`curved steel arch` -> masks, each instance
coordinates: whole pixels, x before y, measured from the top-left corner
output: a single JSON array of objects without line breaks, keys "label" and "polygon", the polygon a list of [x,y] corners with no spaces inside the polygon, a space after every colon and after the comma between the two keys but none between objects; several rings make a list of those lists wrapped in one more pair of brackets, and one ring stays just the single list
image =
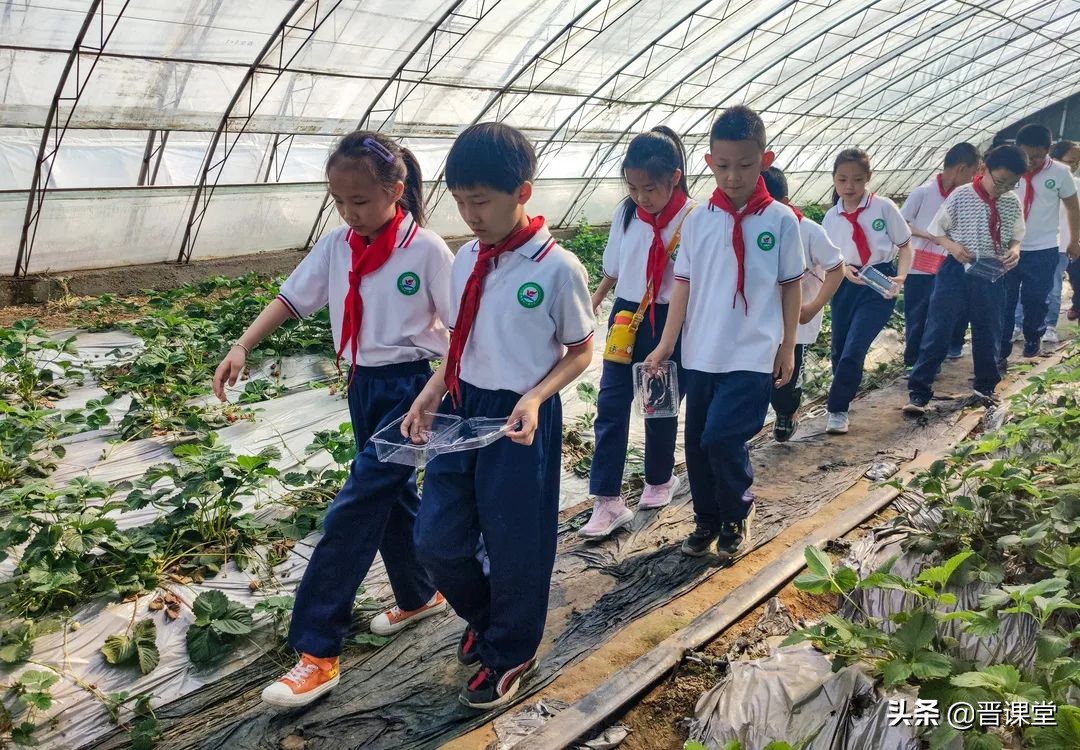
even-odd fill
[{"label": "curved steel arch", "polygon": [[[757,106],[757,99],[753,100],[757,111],[767,112],[792,91],[798,88],[817,75],[821,68],[834,64],[833,59],[839,55],[847,54],[847,44],[841,47],[807,65],[782,86],[775,87],[770,93],[770,100],[761,106]],[[882,29],[870,38],[875,39],[891,32],[897,27],[911,22],[921,13],[924,6],[933,4],[934,0],[919,5],[919,11],[905,14],[892,26]],[[714,116],[731,97],[726,97],[690,125],[691,130]],[[830,32],[836,27],[848,21],[867,8],[859,8],[831,26],[810,38],[816,39]],[[754,72],[755,76],[760,75],[785,62],[789,58],[785,56],[771,62],[765,67]],[[737,84],[736,89],[753,82],[753,77],[743,77]],[[703,136],[687,142],[694,148],[706,138]],[[777,88],[783,89],[781,93],[776,93]]]},{"label": "curved steel arch", "polygon": [[[537,66],[547,52],[553,48],[566,36],[564,48],[568,46],[570,37],[574,31],[580,29],[579,24],[602,0],[592,0],[557,33],[552,37],[494,93],[487,103],[466,127],[479,123],[488,112],[507,95],[517,81]],[[607,18],[607,12],[617,0],[605,0],[605,6],[600,29],[584,29],[592,36],[587,42],[579,47],[577,52],[599,36],[624,14],[618,15],[609,22]],[[445,184],[443,180],[445,160],[445,156],[436,177],[437,183],[428,200],[429,211],[433,210],[445,194]],[[631,7],[637,4],[641,0],[633,0]],[[564,58],[556,69],[562,65],[568,58]]]},{"label": "curved steel arch", "polygon": [[[178,262],[189,261],[209,204],[228,158],[239,139],[244,133],[251,118],[291,62],[343,0],[324,2],[317,0],[294,0],[283,18],[246,71],[211,138],[192,200],[192,206],[179,253]],[[275,77],[257,100],[251,86],[256,74],[267,69],[267,61],[273,58],[276,49],[278,63],[269,67],[269,73]],[[244,97],[246,91],[248,100],[245,114],[241,116],[242,123],[230,142],[229,124],[234,110]],[[303,39],[285,62],[285,44],[291,32],[295,32]],[[224,134],[226,143],[223,157],[215,162],[219,143]],[[314,17],[310,28],[298,24],[313,11]],[[216,170],[212,183],[207,189],[211,170]],[[320,14],[320,6],[325,12]]]},{"label": "curved steel arch", "polygon": [[[582,200],[587,198],[595,190],[596,175],[603,166],[610,161],[611,155],[627,136],[637,123],[663,102],[666,97],[683,86],[694,76],[713,62],[723,52],[736,42],[724,46],[716,53],[701,61],[660,95],[644,110],[632,119],[618,136],[609,143],[606,151],[601,157],[599,148],[590,161],[593,166],[582,187],[571,201],[569,206],[559,223],[564,224],[573,214]],[[871,8],[876,2],[866,7],[858,7],[812,37],[814,39],[826,35],[842,24]],[[751,33],[762,25],[776,17],[777,12],[749,27]],[[695,122],[700,122],[721,106],[717,105]],[[702,85],[703,91],[708,89],[711,84]],[[827,57],[837,53],[835,49]]]},{"label": "curved steel arch", "polygon": [[[430,47],[433,53],[440,29],[459,15],[458,11],[467,2],[476,2],[476,0],[455,0],[420,39],[391,75],[373,98],[358,121],[357,129],[371,129],[371,117],[376,112],[388,112],[374,129],[379,130],[389,121],[415,89],[422,85],[435,69],[502,0],[479,0],[479,11],[472,16],[468,16],[471,20],[469,27],[463,31],[454,31],[455,41],[423,70],[420,78],[410,82],[404,94],[395,89],[391,106],[386,110],[375,109],[392,88],[402,86],[405,72],[410,70],[410,65]],[[329,217],[330,195],[327,191],[318,210],[306,243],[309,248]]]},{"label": "curved steel arch", "polygon": [[[81,95],[106,45],[131,1],[125,0],[106,33],[103,0],[92,0],[61,72],[43,128],[27,199],[27,203],[14,272],[15,277],[26,275],[42,209],[54,165],[51,160],[43,181],[42,172],[44,164],[57,154]],[[98,43],[96,47],[85,44],[87,35],[98,18]],[[56,127],[60,114],[61,102],[71,101],[71,109],[60,128]],[[73,67],[75,68],[75,92],[73,96],[63,96]],[[82,54],[94,54],[93,60],[85,74],[81,69]],[[53,135],[53,147],[49,150],[49,137]]]},{"label": "curved steel arch", "polygon": [[[839,113],[836,118],[842,119],[869,100],[888,90],[898,82],[923,72],[928,66],[968,45],[977,44],[978,39],[965,39],[927,59],[920,65],[913,68],[898,78],[894,79],[865,93]],[[828,124],[814,129],[806,138],[806,142],[790,158],[793,163],[820,135],[829,126]],[[904,92],[909,97],[941,83],[939,78]],[[1010,38],[991,48],[990,51],[996,51],[1014,43],[1026,36],[1026,32]],[[972,60],[966,59],[941,75],[947,76],[962,68],[971,64]],[[813,111],[828,99],[826,97],[808,107],[810,116],[816,116]],[[1058,22],[1063,16],[1046,21],[1040,28]],[[875,118],[882,113],[890,111],[896,104],[875,112]],[[921,43],[933,42],[934,36],[919,39]],[[1027,50],[1013,57],[1008,62],[1026,55]],[[1049,0],[1040,7],[1047,5],[1060,0]],[[810,171],[820,168],[820,160]],[[1001,23],[992,28],[999,28],[1007,24]],[[1070,15],[1080,12],[1079,8]],[[783,128],[777,137],[783,133]]]},{"label": "curved steel arch", "polygon": [[[952,88],[939,93],[948,94],[957,91],[960,87],[969,85],[973,82],[981,80],[996,73],[1001,75],[1003,80],[1016,74],[1008,71],[1003,71],[998,67],[994,67],[983,71],[975,76],[965,79]],[[904,143],[911,133],[924,125],[920,124],[908,129],[896,138],[897,146],[893,146],[887,153],[890,154],[894,152],[899,145]],[[1021,50],[1011,58],[1011,60],[1022,59],[1031,55],[1031,48],[1025,50]],[[799,170],[802,171],[814,172],[821,169],[824,161],[820,160],[807,170]],[[880,141],[882,136],[879,135],[874,141],[864,145],[864,148],[870,149],[877,145]],[[897,108],[899,102],[895,102],[880,112],[887,112]],[[954,110],[955,106],[952,106],[938,114],[942,116]],[[974,108],[965,112],[961,117],[968,115]],[[1025,37],[1017,37],[1010,41],[1014,42]],[[906,113],[911,110],[905,110],[905,114],[901,117],[906,119]],[[954,125],[956,120],[949,124]],[[998,81],[993,85],[997,85]]]}]

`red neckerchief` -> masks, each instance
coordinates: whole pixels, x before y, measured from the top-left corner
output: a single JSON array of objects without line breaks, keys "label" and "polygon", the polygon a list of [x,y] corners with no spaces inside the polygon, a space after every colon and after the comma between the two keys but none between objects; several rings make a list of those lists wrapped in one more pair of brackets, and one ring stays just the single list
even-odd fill
[{"label": "red neckerchief", "polygon": [[688,199],[687,195],[682,189],[677,187],[665,207],[657,214],[652,214],[639,207],[635,210],[637,217],[652,228],[653,234],[646,267],[646,290],[653,295],[649,308],[650,322],[655,329],[655,308],[656,302],[669,259],[665,244],[662,238],[662,232],[685,205]]},{"label": "red neckerchief", "polygon": [[349,273],[349,286],[344,302],[341,330],[341,338],[337,353],[336,362],[340,371],[340,363],[346,344],[351,345],[351,357],[353,365],[358,365],[357,358],[358,343],[363,315],[363,302],[360,291],[362,277],[374,272],[387,262],[396,246],[398,230],[405,217],[404,211],[399,205],[393,219],[381,230],[370,244],[350,228],[345,237],[351,249],[351,269]]},{"label": "red neckerchief", "polygon": [[994,249],[996,254],[1000,255],[1002,251],[1000,216],[997,203],[985,189],[982,184],[981,175],[973,181],[973,186],[976,193],[989,207],[989,229]]},{"label": "red neckerchief", "polygon": [[736,292],[733,298],[733,308],[741,295],[744,303],[744,314],[748,312],[748,304],[745,293],[745,247],[742,226],[742,222],[745,217],[751,214],[757,213],[774,201],[767,191],[763,177],[759,175],[756,186],[747,203],[741,210],[736,210],[729,197],[717,186],[710,200],[711,205],[730,214],[733,218],[732,245],[737,260],[738,272]]},{"label": "red neckerchief", "polygon": [[[858,222],[859,215],[870,205],[869,200],[866,206],[861,206],[852,213],[848,213],[844,211],[842,201],[839,205],[839,212],[840,216],[846,219],[852,226],[852,237],[859,255],[861,265],[864,266],[868,263],[871,257],[871,251],[866,233]],[[870,193],[871,201],[874,194]]]},{"label": "red neckerchief", "polygon": [[1034,201],[1035,194],[1033,181],[1036,175],[1048,167],[1051,159],[1047,156],[1041,166],[1037,169],[1030,171],[1024,173],[1023,178],[1026,184],[1026,189],[1023,202],[1023,212],[1025,220],[1027,220]]},{"label": "red neckerchief", "polygon": [[942,198],[948,197],[949,194],[954,190],[956,186],[954,186],[948,190],[945,190],[944,186],[943,175],[939,173],[936,178],[936,180],[939,192]]},{"label": "red neckerchief", "polygon": [[786,199],[781,202],[793,211],[799,223],[805,218],[802,212],[795,206]]},{"label": "red neckerchief", "polygon": [[527,243],[544,227],[545,221],[543,216],[536,216],[529,220],[526,225],[495,245],[489,246],[479,244],[477,260],[464,288],[454,328],[451,334],[449,349],[446,360],[445,383],[456,407],[460,405],[460,363],[470,332],[478,313],[484,280],[493,266],[492,261],[503,253],[513,251]]}]

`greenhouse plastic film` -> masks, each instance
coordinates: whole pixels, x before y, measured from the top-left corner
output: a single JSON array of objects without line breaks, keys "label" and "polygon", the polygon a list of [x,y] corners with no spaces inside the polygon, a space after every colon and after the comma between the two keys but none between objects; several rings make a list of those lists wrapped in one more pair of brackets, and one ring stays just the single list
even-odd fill
[{"label": "greenhouse plastic film", "polygon": [[874,693],[874,680],[856,666],[848,666],[834,673],[830,660],[807,645],[780,648],[770,656],[759,660],[731,662],[727,673],[716,686],[702,695],[696,704],[690,737],[705,743],[710,750],[718,750],[731,740],[739,740],[744,748],[758,749],[773,741],[786,741],[793,745],[808,740],[806,750],[916,750],[921,746],[912,736],[910,727],[890,727],[878,718],[878,710],[883,701]]}]

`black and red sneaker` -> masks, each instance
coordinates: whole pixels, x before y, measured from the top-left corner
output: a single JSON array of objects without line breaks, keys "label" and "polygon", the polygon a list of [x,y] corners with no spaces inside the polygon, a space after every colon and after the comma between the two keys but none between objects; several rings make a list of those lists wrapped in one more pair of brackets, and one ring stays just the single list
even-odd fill
[{"label": "black and red sneaker", "polygon": [[460,663],[466,666],[472,666],[480,661],[479,645],[481,636],[473,627],[467,626],[459,641],[457,652],[457,658]]},{"label": "black and red sneaker", "polygon": [[459,701],[470,708],[486,710],[501,706],[510,702],[518,691],[523,679],[532,674],[536,667],[536,659],[531,659],[523,664],[501,671],[484,666],[474,675],[462,689],[459,695]]}]

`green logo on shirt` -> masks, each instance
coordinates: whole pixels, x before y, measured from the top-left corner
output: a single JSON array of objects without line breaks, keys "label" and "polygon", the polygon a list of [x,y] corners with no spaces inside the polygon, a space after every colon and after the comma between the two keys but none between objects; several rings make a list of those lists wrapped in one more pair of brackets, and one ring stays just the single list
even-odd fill
[{"label": "green logo on shirt", "polygon": [[544,298],[544,292],[541,286],[534,282],[527,282],[520,287],[517,293],[517,297],[519,304],[528,309],[535,308],[541,304]]},{"label": "green logo on shirt", "polygon": [[397,286],[400,293],[407,296],[411,296],[420,291],[420,280],[417,274],[412,272],[405,272],[398,277]]},{"label": "green logo on shirt", "polygon": [[1051,189],[1056,188],[1056,181],[1053,179],[1047,179],[1044,184],[1046,188]]},{"label": "green logo on shirt", "polygon": [[876,231],[884,231],[886,227],[886,223],[884,219],[879,218],[872,221],[872,228]]},{"label": "green logo on shirt", "polygon": [[769,232],[763,232],[757,236],[757,244],[760,249],[764,251],[770,251],[774,249],[776,240],[774,235]]}]

